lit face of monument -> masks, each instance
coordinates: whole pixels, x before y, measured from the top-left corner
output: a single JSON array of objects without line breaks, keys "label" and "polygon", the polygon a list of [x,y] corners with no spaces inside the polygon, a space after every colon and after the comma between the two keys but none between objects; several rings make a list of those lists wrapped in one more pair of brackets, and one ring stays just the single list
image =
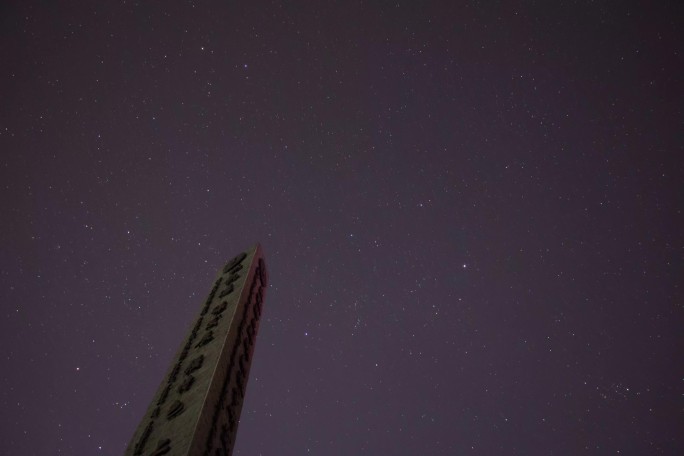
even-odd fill
[{"label": "lit face of monument", "polygon": [[264,298],[267,274],[261,247],[257,245],[248,251],[238,255],[226,264],[219,274],[191,330],[173,361],[170,370],[161,384],[126,451],[126,456],[197,455],[231,455],[234,444]]}]

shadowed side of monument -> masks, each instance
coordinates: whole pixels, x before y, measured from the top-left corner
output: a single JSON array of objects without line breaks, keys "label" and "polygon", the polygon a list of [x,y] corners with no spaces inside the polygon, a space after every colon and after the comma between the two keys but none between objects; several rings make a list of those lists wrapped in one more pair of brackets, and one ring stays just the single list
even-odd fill
[{"label": "shadowed side of monument", "polygon": [[125,456],[227,456],[232,454],[262,309],[267,281],[267,274],[262,248],[258,245],[236,256],[222,268],[188,335],[181,346],[125,452]]}]

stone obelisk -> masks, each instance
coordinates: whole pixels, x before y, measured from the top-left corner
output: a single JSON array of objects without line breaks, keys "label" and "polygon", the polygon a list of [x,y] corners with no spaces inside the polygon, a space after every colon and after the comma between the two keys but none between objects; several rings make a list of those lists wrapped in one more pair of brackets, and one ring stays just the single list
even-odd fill
[{"label": "stone obelisk", "polygon": [[232,454],[265,293],[267,273],[261,248],[258,244],[249,250],[236,256],[222,268],[188,335],[179,350],[125,452],[125,456],[228,456]]}]

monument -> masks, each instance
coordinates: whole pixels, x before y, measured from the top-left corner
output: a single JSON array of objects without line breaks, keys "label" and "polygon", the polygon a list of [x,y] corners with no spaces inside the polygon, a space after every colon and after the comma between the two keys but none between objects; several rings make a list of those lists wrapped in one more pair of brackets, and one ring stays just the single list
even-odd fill
[{"label": "monument", "polygon": [[230,456],[233,449],[267,283],[267,273],[261,248],[258,244],[249,250],[236,256],[222,268],[188,335],[181,346],[125,452],[125,456]]}]

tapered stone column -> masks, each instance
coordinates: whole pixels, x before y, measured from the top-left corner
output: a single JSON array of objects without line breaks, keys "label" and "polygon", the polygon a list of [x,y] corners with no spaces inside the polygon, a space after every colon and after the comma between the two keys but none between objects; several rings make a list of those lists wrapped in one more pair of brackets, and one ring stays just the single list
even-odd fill
[{"label": "tapered stone column", "polygon": [[125,456],[215,456],[232,454],[262,309],[267,281],[267,273],[261,248],[258,244],[248,251],[239,254],[222,268],[188,335],[183,342],[167,373],[125,452]]}]

